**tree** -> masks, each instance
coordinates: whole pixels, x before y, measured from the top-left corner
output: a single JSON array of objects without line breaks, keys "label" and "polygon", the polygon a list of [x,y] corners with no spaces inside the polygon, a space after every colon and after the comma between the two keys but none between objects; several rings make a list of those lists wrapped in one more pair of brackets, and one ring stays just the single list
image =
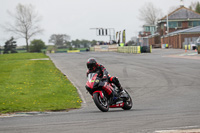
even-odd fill
[{"label": "tree", "polygon": [[78,39],[74,40],[72,40],[72,45],[77,48],[79,48],[81,43],[82,42]]},{"label": "tree", "polygon": [[160,19],[162,15],[161,9],[156,8],[151,2],[147,3],[139,10],[139,19],[143,21],[147,24],[152,25],[156,25],[156,24],[159,18]]},{"label": "tree", "polygon": [[[84,47],[85,48],[90,47],[92,42],[88,40],[82,39],[83,40],[75,39],[77,40],[72,40],[71,42],[73,47],[77,48]],[[95,41],[94,39],[93,41]]]},{"label": "tree", "polygon": [[189,9],[194,10],[195,11],[197,4],[197,2],[191,2],[190,7],[189,5]]},{"label": "tree", "polygon": [[9,51],[12,53],[17,53],[16,48],[17,45],[16,44],[15,45],[16,41],[15,42],[13,37],[12,36],[10,40],[9,38],[9,40],[5,42],[4,48],[4,52],[2,53],[7,54],[9,53]]},{"label": "tree", "polygon": [[41,52],[42,49],[45,48],[45,44],[42,40],[38,39],[39,40],[35,39],[32,41],[31,40],[30,48],[30,52]]},{"label": "tree", "polygon": [[196,12],[200,13],[200,3],[198,1],[195,9]]},{"label": "tree", "polygon": [[97,41],[96,40],[92,40],[91,42],[91,46],[95,46],[97,43]]},{"label": "tree", "polygon": [[134,46],[138,44],[136,44],[137,42],[137,37],[135,36],[130,38],[132,39],[128,41],[127,44],[129,46]]},{"label": "tree", "polygon": [[66,43],[70,40],[70,36],[65,34],[54,34],[50,36],[49,42],[52,43],[57,46],[64,46],[64,44],[68,44]]},{"label": "tree", "polygon": [[16,37],[23,38],[26,40],[26,48],[28,53],[29,51],[29,39],[39,33],[42,33],[43,29],[40,28],[39,23],[41,19],[41,18],[37,13],[32,5],[26,5],[18,4],[16,8],[15,14],[8,12],[11,17],[13,18],[15,23],[14,24],[8,23],[7,26],[5,26],[6,31],[14,33],[14,34],[18,36]]}]

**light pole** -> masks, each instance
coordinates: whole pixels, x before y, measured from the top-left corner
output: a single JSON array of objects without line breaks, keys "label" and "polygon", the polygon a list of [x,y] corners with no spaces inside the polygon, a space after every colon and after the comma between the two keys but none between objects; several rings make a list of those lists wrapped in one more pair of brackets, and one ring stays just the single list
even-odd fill
[{"label": "light pole", "polygon": [[169,33],[169,25],[168,14],[167,15],[167,36]]}]

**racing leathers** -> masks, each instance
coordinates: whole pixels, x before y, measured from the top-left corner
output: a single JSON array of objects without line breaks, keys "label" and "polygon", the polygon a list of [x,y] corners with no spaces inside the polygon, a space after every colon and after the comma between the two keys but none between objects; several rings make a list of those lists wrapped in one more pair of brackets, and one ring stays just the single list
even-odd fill
[{"label": "racing leathers", "polygon": [[[108,79],[109,84],[110,83],[114,83],[118,88],[119,90],[119,94],[122,90],[123,92],[123,88],[122,88],[120,83],[117,77],[111,76],[110,76],[103,65],[97,63],[96,68],[92,70],[88,70],[86,75],[88,76],[89,73],[93,73],[94,72],[98,74],[97,76],[104,79]],[[105,86],[107,85],[105,82],[104,84],[100,84],[100,88],[101,86],[103,90],[104,89],[108,94],[109,95],[114,94],[112,95],[117,95],[112,93],[115,93],[109,88]]]}]

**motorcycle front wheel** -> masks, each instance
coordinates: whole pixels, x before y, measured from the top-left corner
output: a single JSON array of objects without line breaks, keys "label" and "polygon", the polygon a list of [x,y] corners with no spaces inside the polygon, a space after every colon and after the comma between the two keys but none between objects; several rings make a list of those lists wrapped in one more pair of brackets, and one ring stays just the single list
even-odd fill
[{"label": "motorcycle front wheel", "polygon": [[94,93],[93,98],[94,102],[99,109],[100,110],[103,112],[107,112],[109,110],[109,106],[108,99],[104,96],[102,99],[99,93]]},{"label": "motorcycle front wheel", "polygon": [[124,100],[124,106],[121,108],[125,110],[130,110],[132,107],[133,103],[132,102],[132,98],[131,97],[126,90],[125,91],[128,95],[129,96],[128,99]]}]

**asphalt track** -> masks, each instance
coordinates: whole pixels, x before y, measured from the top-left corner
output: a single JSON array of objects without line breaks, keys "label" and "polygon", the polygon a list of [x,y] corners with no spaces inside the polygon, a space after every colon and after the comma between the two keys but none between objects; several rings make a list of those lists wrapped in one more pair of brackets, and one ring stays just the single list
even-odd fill
[{"label": "asphalt track", "polygon": [[[49,54],[49,56],[55,64],[72,82],[79,90],[83,101],[82,108],[77,110],[72,110],[68,112],[58,112],[36,113],[32,113],[15,117],[0,117],[0,132],[3,133],[56,133],[67,133],[100,133],[104,132],[113,133],[143,133],[166,132],[166,130],[185,130],[197,131],[200,127],[200,55],[188,54],[181,50],[162,50],[158,49],[153,51],[153,53],[139,54],[132,54],[109,52],[93,52],[71,53],[67,53]],[[93,102],[91,97],[84,88],[86,80],[86,62],[89,57],[93,57],[97,59],[99,63],[103,64],[107,69],[111,75],[117,76],[124,88],[126,88],[132,97],[134,103],[132,109],[128,111],[125,111],[121,109],[111,109],[106,113],[99,111]]]}]

